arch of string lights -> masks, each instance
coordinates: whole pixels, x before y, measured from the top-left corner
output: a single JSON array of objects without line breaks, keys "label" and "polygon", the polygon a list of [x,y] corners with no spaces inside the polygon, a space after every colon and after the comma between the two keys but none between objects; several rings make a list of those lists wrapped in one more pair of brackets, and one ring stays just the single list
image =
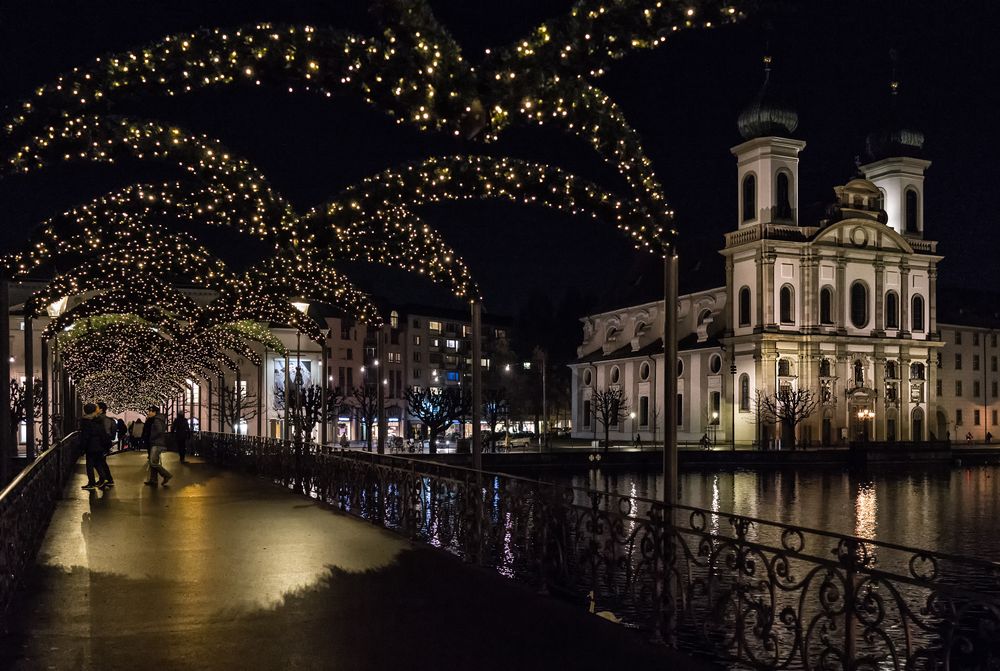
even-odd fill
[{"label": "arch of string lights", "polygon": [[[155,379],[141,389],[119,393],[123,404],[134,405],[167,395],[191,376],[233,365],[231,352],[253,359],[250,342],[267,340],[266,329],[246,325],[280,320],[317,339],[320,329],[293,309],[288,299],[299,296],[336,304],[363,320],[379,322],[377,310],[335,267],[339,260],[359,260],[399,267],[448,284],[455,296],[475,300],[479,293],[464,262],[412,208],[445,200],[497,198],[563,210],[612,223],[629,235],[637,248],[666,253],[674,239],[673,216],[638,137],[612,100],[591,82],[630,51],[659,47],[677,31],[739,20],[745,0],[579,0],[566,15],[539,25],[513,44],[489,50],[473,65],[424,0],[383,0],[374,4],[384,28],[379,36],[363,36],[326,27],[259,24],[228,30],[217,28],[176,35],[133,51],[103,56],[36,89],[4,122],[3,164],[6,174],[30,171],[60,160],[113,161],[120,156],[176,162],[190,180],[129,186],[50,219],[28,249],[6,260],[7,271],[17,277],[67,257],[77,262],[29,302],[36,313],[48,299],[82,293],[84,300],[45,332],[62,338],[67,368],[84,389],[107,392],[107,366],[91,364],[113,343],[122,361],[149,363]],[[514,159],[472,155],[434,157],[383,171],[343,190],[335,199],[300,216],[269,184],[259,170],[215,140],[151,121],[107,116],[119,99],[138,94],[182,95],[198,89],[237,84],[274,87],[330,97],[342,92],[355,93],[399,122],[488,144],[513,125],[544,125],[583,139],[622,177],[628,193],[620,195],[558,168]],[[244,274],[231,273],[194,241],[154,227],[154,222],[172,218],[226,227],[274,243],[273,257]],[[175,290],[154,289],[155,279],[212,288],[219,297],[207,306],[196,306]],[[140,271],[135,280],[110,280],[109,267],[123,256]],[[154,296],[156,305],[137,307],[138,296]]]}]

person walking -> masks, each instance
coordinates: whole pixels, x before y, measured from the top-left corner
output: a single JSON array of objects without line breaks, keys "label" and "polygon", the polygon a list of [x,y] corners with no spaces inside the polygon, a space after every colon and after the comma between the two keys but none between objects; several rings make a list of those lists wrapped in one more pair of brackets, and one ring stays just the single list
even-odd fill
[{"label": "person walking", "polygon": [[106,487],[114,487],[114,480],[107,462],[107,456],[111,451],[117,428],[115,420],[107,415],[107,410],[108,406],[105,402],[101,401],[97,403],[97,416],[105,434],[103,442],[104,448],[102,459],[104,470],[103,479]]},{"label": "person walking", "polygon": [[128,434],[128,430],[125,423],[122,418],[118,417],[116,421],[116,431],[119,448],[119,451],[125,450],[127,446],[126,441]]},{"label": "person walking", "polygon": [[164,420],[159,416],[159,406],[148,406],[147,411],[147,419],[143,428],[143,442],[148,450],[150,475],[148,480],[144,484],[154,486],[158,485],[157,476],[162,475],[165,486],[173,475],[161,465],[161,455],[164,450],[166,429]]},{"label": "person walking", "polygon": [[[84,414],[79,423],[79,435],[80,445],[86,457],[86,470],[89,481],[81,488],[87,490],[94,490],[105,487],[110,474],[106,472],[107,466],[104,456],[106,434],[102,422],[99,418],[97,405],[88,402],[83,408]],[[95,471],[98,475],[95,481]]]},{"label": "person walking", "polygon": [[186,447],[191,433],[190,426],[183,410],[178,412],[172,426],[172,430],[174,434],[177,450],[181,463],[185,463]]}]

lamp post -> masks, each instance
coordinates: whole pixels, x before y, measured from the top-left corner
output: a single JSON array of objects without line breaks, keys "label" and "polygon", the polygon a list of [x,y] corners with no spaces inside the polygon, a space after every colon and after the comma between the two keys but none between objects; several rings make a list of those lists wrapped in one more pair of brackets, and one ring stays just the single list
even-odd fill
[{"label": "lamp post", "polygon": [[869,440],[869,422],[874,420],[875,416],[875,412],[872,409],[864,408],[858,411],[857,416],[862,424],[863,442],[867,443]]},{"label": "lamp post", "polygon": [[632,433],[633,445],[637,446],[635,439],[635,435],[637,435],[637,428],[635,424],[636,418],[636,414],[633,410],[629,414],[629,416],[632,421]]}]

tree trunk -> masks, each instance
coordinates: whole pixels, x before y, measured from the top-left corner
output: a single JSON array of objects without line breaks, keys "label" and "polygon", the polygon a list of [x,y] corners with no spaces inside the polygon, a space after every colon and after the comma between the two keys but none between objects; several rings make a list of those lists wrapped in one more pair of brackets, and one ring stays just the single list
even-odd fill
[{"label": "tree trunk", "polygon": [[604,454],[607,456],[609,449],[610,438],[609,440],[610,426],[607,424],[605,424],[604,431],[605,435],[604,450]]},{"label": "tree trunk", "polygon": [[783,445],[787,445],[789,450],[793,450],[796,448],[795,425],[790,423],[784,422],[786,423],[782,423],[782,439]]},{"label": "tree trunk", "polygon": [[428,432],[429,440],[429,445],[428,449],[430,454],[436,454],[436,439],[438,435],[438,430],[434,429],[430,429]]}]

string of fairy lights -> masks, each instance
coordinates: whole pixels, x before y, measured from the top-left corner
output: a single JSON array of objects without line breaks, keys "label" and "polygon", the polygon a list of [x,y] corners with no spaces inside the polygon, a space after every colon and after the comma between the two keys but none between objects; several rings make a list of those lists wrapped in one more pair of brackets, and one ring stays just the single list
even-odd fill
[{"label": "string of fairy lights", "polygon": [[[15,278],[58,267],[50,284],[27,301],[28,314],[41,315],[48,304],[65,296],[75,296],[72,308],[49,323],[42,335],[58,340],[65,367],[83,393],[108,398],[118,407],[139,407],[187,389],[193,376],[209,378],[237,365],[234,357],[260,364],[255,344],[282,350],[266,323],[284,323],[317,340],[323,337],[319,325],[295,308],[293,297],[332,304],[364,322],[381,323],[377,308],[336,266],[346,260],[395,266],[449,286],[455,297],[480,298],[468,267],[439,234],[413,210],[442,200],[497,199],[550,208],[616,225],[640,248],[664,253],[675,237],[672,213],[640,140],[612,99],[590,82],[631,51],[658,47],[677,31],[739,20],[747,0],[579,0],[566,15],[541,24],[514,43],[486,51],[477,64],[466,59],[458,43],[436,18],[426,0],[382,0],[373,4],[384,29],[375,37],[325,27],[258,24],[228,30],[217,28],[176,35],[131,51],[103,56],[37,88],[5,121],[0,165],[6,175],[35,171],[59,161],[79,160],[112,163],[124,158],[173,162],[186,179],[162,184],[134,184],[51,218],[25,249],[2,260],[4,269]],[[544,125],[579,137],[619,174],[627,188],[623,196],[554,166],[476,154],[433,157],[383,171],[343,190],[336,198],[299,216],[257,168],[216,140],[161,123],[109,115],[118,101],[139,94],[181,95],[201,89],[240,84],[330,96],[353,93],[404,124],[487,143],[515,125]],[[190,233],[180,233],[164,222],[218,226],[271,243],[269,256],[242,273],[232,272]],[[177,285],[210,290],[214,299],[199,305]]]}]

